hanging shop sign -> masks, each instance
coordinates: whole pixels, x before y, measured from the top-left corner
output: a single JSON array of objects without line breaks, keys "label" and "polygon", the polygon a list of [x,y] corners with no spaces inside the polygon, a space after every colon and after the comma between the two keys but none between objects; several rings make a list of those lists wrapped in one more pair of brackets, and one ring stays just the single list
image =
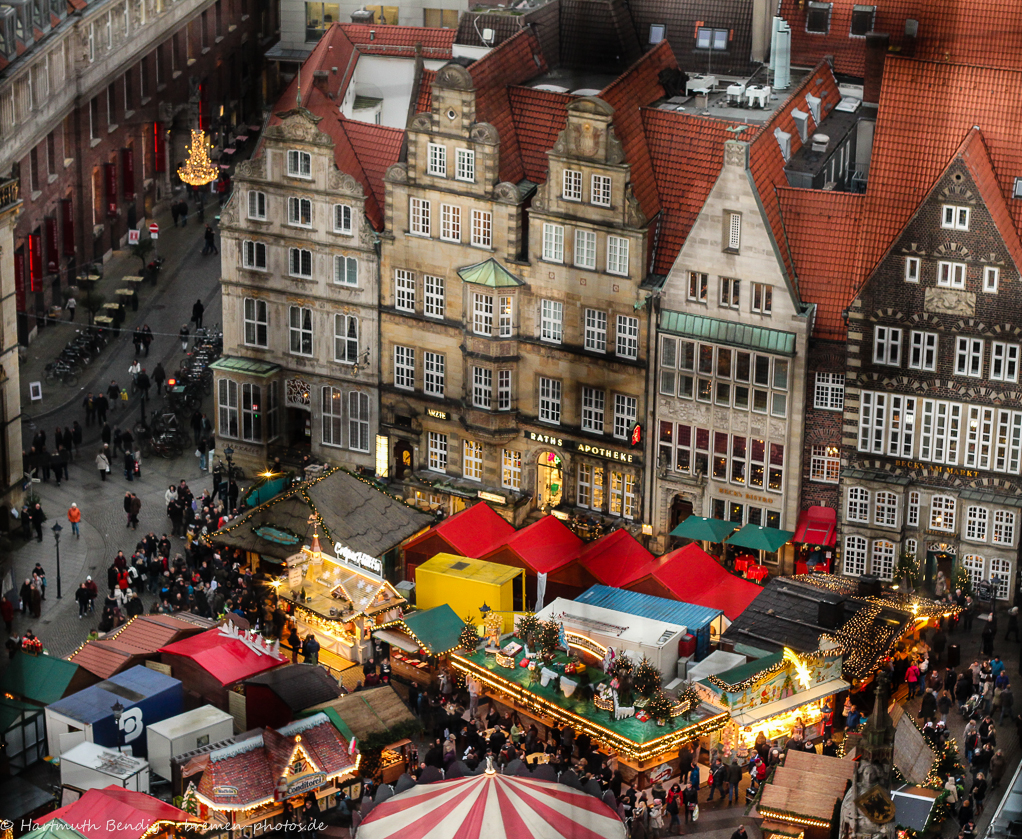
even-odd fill
[{"label": "hanging shop sign", "polygon": [[367,554],[355,551],[342,545],[339,541],[334,544],[334,552],[338,560],[343,563],[353,566],[362,571],[368,571],[373,574],[382,578],[383,574],[383,567],[382,562],[379,558],[373,557]]},{"label": "hanging shop sign", "polygon": [[326,775],[322,772],[314,772],[295,778],[287,784],[286,793],[286,798],[290,798],[300,794],[312,791],[318,789],[326,783]]},{"label": "hanging shop sign", "polygon": [[444,420],[448,419],[448,412],[437,409],[429,408],[425,411],[428,417]]},{"label": "hanging shop sign", "polygon": [[488,502],[502,505],[507,503],[507,500],[505,496],[495,493],[479,490],[477,493],[477,497],[482,500]]},{"label": "hanging shop sign", "polygon": [[607,448],[602,446],[541,433],[525,430],[523,435],[526,439],[585,455],[628,464],[642,465],[642,455],[638,453]]}]

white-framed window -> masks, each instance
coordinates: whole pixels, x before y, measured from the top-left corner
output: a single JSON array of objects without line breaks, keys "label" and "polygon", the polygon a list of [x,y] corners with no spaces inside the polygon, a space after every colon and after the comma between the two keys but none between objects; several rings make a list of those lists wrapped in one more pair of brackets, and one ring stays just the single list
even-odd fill
[{"label": "white-framed window", "polygon": [[370,429],[370,398],[368,394],[358,391],[349,391],[349,413],[348,417],[349,429],[349,449],[357,451],[366,452],[370,451],[369,433]]},{"label": "white-framed window", "polygon": [[960,450],[962,417],[962,404],[938,400],[923,400],[922,419],[922,427],[920,437],[920,459],[937,463],[957,464]]},{"label": "white-framed window", "polygon": [[334,360],[343,364],[355,364],[358,360],[359,347],[358,342],[358,331],[359,327],[358,318],[353,315],[335,314],[334,323]]},{"label": "white-framed window", "polygon": [[871,572],[881,580],[890,581],[893,577],[895,562],[895,546],[892,542],[885,540],[874,540],[873,545],[871,567]]},{"label": "white-framed window", "polygon": [[265,193],[257,190],[248,190],[248,218],[255,220],[266,220],[266,208],[267,202]]},{"label": "white-framed window", "polygon": [[994,409],[980,406],[968,406],[968,415],[966,427],[966,440],[964,458],[964,465],[985,470],[990,469],[991,459],[994,443]]},{"label": "white-framed window", "polygon": [[445,393],[445,355],[424,351],[423,356],[424,378],[424,385],[423,389],[425,394],[433,396],[443,397]]},{"label": "white-framed window", "polygon": [[844,401],[845,377],[843,373],[819,373],[815,373],[814,407],[818,409],[831,410],[843,410]]},{"label": "white-framed window", "polygon": [[475,178],[475,155],[474,150],[462,148],[456,149],[456,179],[460,181],[469,182],[474,182]]},{"label": "white-framed window", "polygon": [[612,184],[611,177],[595,174],[591,177],[591,203],[598,206],[610,207],[612,200]]},{"label": "white-framed window", "polygon": [[438,318],[443,318],[445,314],[445,278],[428,275],[424,275],[424,313],[427,317]]},{"label": "white-framed window", "polygon": [[930,529],[945,532],[956,532],[956,501],[955,497],[937,495],[931,499],[930,522]]},{"label": "white-framed window", "polygon": [[983,273],[983,292],[990,293],[997,293],[999,282],[999,268],[994,266],[985,266]]},{"label": "white-framed window", "polygon": [[311,179],[311,157],[310,153],[296,150],[288,150],[287,155],[287,173],[289,176],[307,179]]},{"label": "white-framed window", "polygon": [[984,348],[984,340],[979,338],[959,337],[956,339],[955,374],[977,378],[982,376]]},{"label": "white-framed window", "polygon": [[917,491],[910,491],[908,495],[907,514],[907,525],[911,527],[918,527],[920,519],[920,493]]},{"label": "white-framed window", "polygon": [[729,29],[716,29],[709,27],[703,27],[701,26],[697,28],[697,35],[696,48],[703,50],[726,50],[728,41]]},{"label": "white-framed window", "polygon": [[544,377],[539,377],[539,420],[556,424],[560,424],[561,408],[561,395],[562,389],[560,381]]},{"label": "white-framed window", "polygon": [[726,251],[739,251],[741,243],[741,224],[742,220],[741,213],[735,212],[727,212],[727,231],[728,239]]},{"label": "white-framed window", "polygon": [[511,409],[512,387],[511,380],[512,372],[510,369],[501,369],[497,371],[498,373],[498,381],[497,392],[498,396],[497,411],[507,411]]},{"label": "white-framed window", "polygon": [[335,284],[356,287],[358,284],[358,258],[351,256],[335,255],[334,262],[335,266],[334,277]]},{"label": "white-framed window", "polygon": [[636,359],[638,355],[639,339],[639,322],[638,318],[618,314],[616,321],[616,355],[623,358]]},{"label": "white-framed window", "polygon": [[402,269],[395,269],[395,308],[402,311],[415,312],[415,275],[410,271]]},{"label": "white-framed window", "polygon": [[966,278],[966,264],[964,263],[941,261],[938,265],[937,285],[943,287],[956,288],[961,289],[965,288]]},{"label": "white-framed window", "polygon": [[481,443],[476,441],[465,440],[463,444],[463,452],[462,473],[464,478],[468,480],[481,481],[483,474],[483,447]]},{"label": "white-framed window", "polygon": [[911,283],[918,283],[920,280],[920,268],[921,262],[919,257],[906,257],[904,267],[904,281]]},{"label": "white-framed window", "polygon": [[764,283],[752,283],[751,306],[751,311],[756,313],[767,314],[772,314],[772,286]]},{"label": "white-framed window", "polygon": [[327,446],[342,447],[343,443],[342,433],[343,425],[343,394],[339,389],[324,385],[321,390],[321,397],[322,419],[321,430],[322,443]]},{"label": "white-framed window", "polygon": [[583,430],[602,434],[604,430],[605,402],[605,391],[589,387],[582,387],[582,396],[581,425]]},{"label": "white-framed window", "polygon": [[893,527],[897,527],[898,503],[898,498],[896,494],[888,491],[877,491],[874,497],[874,523],[879,526]]},{"label": "white-framed window", "polygon": [[840,456],[838,447],[830,445],[811,445],[811,480],[837,484],[840,476]]},{"label": "white-framed window", "polygon": [[1007,600],[1009,592],[1010,582],[1012,574],[1012,564],[1010,559],[994,557],[990,559],[990,579],[994,584],[995,592],[994,590],[995,598],[999,600]]},{"label": "white-framed window", "polygon": [[472,223],[471,244],[476,247],[489,248],[492,246],[492,213],[488,211],[472,210]]},{"label": "white-framed window", "polygon": [[941,227],[947,229],[962,230],[967,231],[969,228],[970,208],[957,205],[943,205],[942,210],[942,214]]},{"label": "white-framed window", "polygon": [[259,442],[263,441],[262,428],[262,388],[258,385],[243,382],[241,389],[241,440]]},{"label": "white-framed window", "polygon": [[476,292],[472,294],[473,300],[473,332],[477,334],[489,336],[493,334],[493,296]]},{"label": "white-framed window", "polygon": [[978,506],[968,506],[966,512],[966,529],[965,538],[970,541],[981,542],[985,542],[987,538],[989,516],[989,512],[987,508]]},{"label": "white-framed window", "polygon": [[564,233],[564,227],[556,224],[544,223],[543,228],[543,241],[542,258],[547,261],[561,263],[563,262]]},{"label": "white-framed window", "polygon": [[311,279],[312,275],[312,251],[307,249],[293,247],[289,249],[289,270],[291,276],[306,279]]},{"label": "white-framed window", "polygon": [[903,553],[907,554],[910,558],[915,559],[918,553],[918,541],[915,539],[908,539],[903,542]]},{"label": "white-framed window", "polygon": [[576,504],[580,507],[599,510],[603,509],[603,469],[581,461],[577,469],[577,485]]},{"label": "white-framed window", "polygon": [[664,40],[666,33],[666,24],[651,24],[650,27],[648,44],[653,45],[658,44]]},{"label": "white-framed window", "polygon": [[540,339],[546,341],[561,343],[563,335],[563,302],[543,299],[541,303],[541,320]]},{"label": "white-framed window", "polygon": [[842,573],[847,576],[860,576],[864,574],[866,569],[867,547],[867,539],[854,535],[850,535],[845,538]]},{"label": "white-framed window", "polygon": [[460,242],[461,238],[461,206],[446,204],[440,204],[441,218],[440,238],[445,241]]},{"label": "white-framed window", "polygon": [[848,521],[865,523],[869,523],[869,517],[870,495],[869,491],[861,487],[850,487],[848,491],[847,500],[846,517]]},{"label": "white-framed window", "polygon": [[899,328],[877,325],[874,332],[874,348],[873,361],[877,364],[893,366],[900,366],[900,353],[902,337],[902,330]]},{"label": "white-framed window", "polygon": [[244,341],[245,345],[268,348],[268,307],[265,301],[252,298],[245,298],[243,303]]},{"label": "white-framed window", "polygon": [[514,297],[510,295],[498,296],[498,333],[500,337],[512,337],[514,329]]},{"label": "white-framed window", "polygon": [[1018,474],[1022,463],[1022,412],[1001,410],[998,415],[998,424],[995,450],[994,467],[996,471]]},{"label": "white-framed window", "polygon": [[637,398],[621,394],[615,394],[614,433],[614,437],[620,439],[628,439],[630,431],[637,419]]},{"label": "white-framed window", "polygon": [[1014,542],[1015,526],[1015,513],[1004,511],[995,511],[994,515],[992,535],[992,540],[994,544],[1012,546]]},{"label": "white-framed window", "polygon": [[425,199],[409,197],[409,231],[411,235],[431,236],[431,202]]},{"label": "white-framed window", "polygon": [[502,456],[502,487],[515,490],[521,490],[521,485],[522,453],[519,451],[504,449]]},{"label": "white-framed window", "polygon": [[243,267],[248,269],[265,271],[267,267],[267,257],[266,244],[250,240],[243,240]]},{"label": "white-framed window", "polygon": [[473,390],[472,403],[474,407],[489,410],[492,408],[493,391],[493,371],[489,368],[476,366],[472,368],[473,378]]},{"label": "white-framed window", "polygon": [[310,198],[292,197],[288,197],[288,222],[290,226],[308,227],[312,227],[312,204]]},{"label": "white-framed window", "polygon": [[1014,383],[1018,381],[1019,355],[1019,345],[1000,342],[992,342],[992,346],[990,370],[990,376],[991,380],[1005,381]]},{"label": "white-framed window", "polygon": [[964,556],[962,560],[963,567],[967,570],[974,592],[985,577],[985,558],[981,556],[969,554]]},{"label": "white-framed window", "polygon": [[610,483],[609,514],[613,516],[620,516],[630,520],[635,517],[637,509],[637,500],[635,490],[635,480],[634,476],[618,472],[610,472]]},{"label": "white-framed window", "polygon": [[708,279],[707,274],[698,272],[689,272],[689,279],[688,300],[695,302],[706,303],[707,299],[707,291]]},{"label": "white-framed window", "polygon": [[415,348],[400,346],[394,346],[394,384],[397,388],[413,390],[415,385]]},{"label": "white-framed window", "polygon": [[576,228],[574,232],[574,263],[576,267],[596,269],[596,235],[595,231]]},{"label": "white-framed window", "polygon": [[289,306],[289,349],[292,354],[308,356],[313,356],[313,335],[312,308],[297,306]]},{"label": "white-framed window", "polygon": [[564,169],[562,179],[562,199],[570,201],[582,201],[582,172],[577,170]]},{"label": "white-framed window", "polygon": [[719,306],[723,308],[739,309],[740,303],[740,280],[734,278],[720,277],[720,287]]},{"label": "white-framed window", "polygon": [[924,371],[935,371],[936,367],[938,339],[937,333],[912,330],[910,334],[910,353],[908,363],[909,368]]},{"label": "white-framed window", "polygon": [[447,151],[444,145],[428,143],[428,161],[427,168],[428,174],[442,177],[446,177],[447,172],[446,168]]},{"label": "white-framed window", "polygon": [[352,207],[346,204],[337,204],[333,206],[334,232],[351,235],[353,229],[352,224]]},{"label": "white-framed window", "polygon": [[607,326],[607,312],[586,308],[584,314],[585,329],[584,344],[586,350],[602,353],[606,352]]},{"label": "white-framed window", "polygon": [[428,432],[428,461],[430,470],[441,472],[446,472],[448,453],[448,439],[446,434],[435,432]]},{"label": "white-framed window", "polygon": [[615,275],[628,276],[629,272],[629,242],[626,238],[608,235],[607,240],[607,272]]}]

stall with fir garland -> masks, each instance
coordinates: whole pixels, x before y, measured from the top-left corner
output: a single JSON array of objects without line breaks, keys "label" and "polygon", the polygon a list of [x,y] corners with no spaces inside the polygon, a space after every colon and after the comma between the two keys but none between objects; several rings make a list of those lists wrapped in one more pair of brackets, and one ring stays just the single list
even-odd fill
[{"label": "stall with fir garland", "polygon": [[663,690],[663,675],[648,658],[623,655],[579,632],[565,630],[563,622],[539,620],[534,614],[519,618],[514,635],[501,638],[499,648],[490,643],[483,649],[463,647],[449,656],[453,669],[478,681],[485,696],[546,728],[554,722],[588,734],[604,754],[615,754],[626,781],[645,788],[653,772],[676,767],[679,747],[723,727],[729,714],[705,702],[690,688],[677,693]]}]

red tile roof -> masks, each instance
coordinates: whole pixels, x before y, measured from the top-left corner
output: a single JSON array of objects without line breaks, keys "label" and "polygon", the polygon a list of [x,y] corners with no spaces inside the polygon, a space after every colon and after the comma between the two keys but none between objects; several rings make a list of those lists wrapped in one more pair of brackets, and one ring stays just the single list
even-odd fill
[{"label": "red tile roof", "polygon": [[568,94],[522,87],[511,87],[509,91],[509,101],[517,133],[525,177],[534,182],[546,182],[548,171],[548,153],[553,147],[559,134],[565,128],[567,105],[578,97]]},{"label": "red tile roof", "polygon": [[162,647],[179,638],[202,631],[202,627],[180,620],[171,615],[146,615],[133,618],[115,632],[101,639],[89,642],[70,656],[69,660],[104,679],[138,663],[138,658],[154,654]]},{"label": "red tile roof", "polygon": [[[790,135],[790,152],[793,157],[803,145],[791,112],[797,108],[807,113],[806,95],[810,94],[821,99],[820,122],[824,121],[840,100],[836,80],[829,64],[821,63],[769,118],[751,142],[749,167],[775,241],[780,249],[785,268],[796,287],[796,275],[790,252],[786,243],[777,192],[778,188],[788,186],[784,170],[785,162],[774,131],[780,130]],[[817,128],[810,115],[810,135]]]},{"label": "red tile roof", "polygon": [[385,199],[385,188],[383,180],[387,168],[399,159],[405,135],[403,130],[343,118],[334,114],[332,118],[347,139],[339,144],[340,152],[335,148],[335,155],[338,159],[338,168],[351,174],[362,183],[367,196],[366,213],[375,229],[382,230],[384,225]]},{"label": "red tile roof", "polygon": [[[272,799],[279,780],[297,746],[303,747],[312,771],[322,771],[328,779],[355,772],[355,760],[349,753],[349,743],[324,714],[320,713],[289,724],[278,730],[267,728],[262,735],[212,752],[197,789],[200,796],[212,805],[222,804],[234,807]],[[227,795],[217,795],[215,790],[226,788],[237,792]]]},{"label": "red tile roof", "polygon": [[366,54],[413,57],[417,46],[421,47],[423,59],[446,60],[453,58],[452,49],[457,33],[454,29],[390,25],[376,25],[349,23],[335,24],[355,46],[359,52]]},{"label": "red tile roof", "polygon": [[417,94],[416,104],[414,110],[415,113],[427,113],[431,111],[432,92],[432,88],[436,75],[436,71],[424,68],[421,72]]},{"label": "red tile roof", "polygon": [[[661,211],[656,248],[651,267],[654,273],[667,274],[673,265],[688,234],[719,174],[723,163],[724,142],[734,136],[726,130],[741,123],[695,116],[691,114],[645,108],[642,115],[656,183],[660,195]],[[751,129],[739,137],[752,139]]]},{"label": "red tile roof", "polygon": [[257,652],[240,639],[229,635],[218,627],[161,648],[160,653],[185,657],[193,661],[213,676],[222,685],[227,686],[287,662],[286,657]]},{"label": "red tile roof", "polygon": [[[114,785],[101,789],[88,789],[79,800],[34,820],[36,825],[42,825],[54,819],[60,819],[90,839],[139,839],[155,823],[161,821],[180,823],[194,822],[201,823],[202,819],[144,793],[133,791]],[[174,834],[174,830],[170,828],[169,833]]]},{"label": "red tile roof", "polygon": [[562,522],[552,515],[547,515],[518,531],[505,544],[481,558],[491,560],[497,559],[495,555],[504,550],[510,550],[529,568],[536,573],[549,573],[562,567],[576,558],[583,546],[582,540]]},{"label": "red tile roof", "polygon": [[856,252],[864,195],[858,194],[781,187],[777,191],[784,228],[799,279],[802,300],[817,305],[813,336],[818,338],[844,341],[847,335],[847,326],[840,313],[850,304],[855,292],[853,259],[836,257]]},{"label": "red tile roof", "polygon": [[575,561],[587,570],[602,584],[614,587],[621,587],[648,572],[650,565],[656,561],[653,555],[624,529],[619,529],[584,546],[577,556]]},{"label": "red tile roof", "polygon": [[451,546],[458,555],[476,559],[505,544],[515,533],[514,527],[499,515],[486,503],[480,502],[459,512],[435,526],[408,544],[406,550],[434,535],[439,535]]},{"label": "red tile roof", "polygon": [[[1022,176],[1022,145],[1018,141],[1018,126],[1022,124],[1022,97],[1004,94],[1022,88],[1022,71],[995,69],[888,57],[880,103],[860,235],[860,251],[855,271],[858,283],[868,277],[952,159],[960,152],[989,195],[995,188],[1004,196],[1011,196],[1015,177]],[[1017,231],[1022,225],[1022,201],[1006,200],[1006,210],[992,209],[1004,221],[1009,215]],[[974,125],[979,127],[991,169],[983,161],[979,146],[963,145]]]}]

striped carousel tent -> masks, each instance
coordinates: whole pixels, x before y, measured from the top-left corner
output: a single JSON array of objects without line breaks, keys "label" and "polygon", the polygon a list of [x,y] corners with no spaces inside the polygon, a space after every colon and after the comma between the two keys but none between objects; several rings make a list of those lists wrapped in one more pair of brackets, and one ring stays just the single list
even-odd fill
[{"label": "striped carousel tent", "polygon": [[625,839],[625,828],[615,812],[599,798],[561,784],[487,772],[483,774],[416,786],[375,805],[358,830],[359,839],[490,839],[511,835],[517,839]]}]

